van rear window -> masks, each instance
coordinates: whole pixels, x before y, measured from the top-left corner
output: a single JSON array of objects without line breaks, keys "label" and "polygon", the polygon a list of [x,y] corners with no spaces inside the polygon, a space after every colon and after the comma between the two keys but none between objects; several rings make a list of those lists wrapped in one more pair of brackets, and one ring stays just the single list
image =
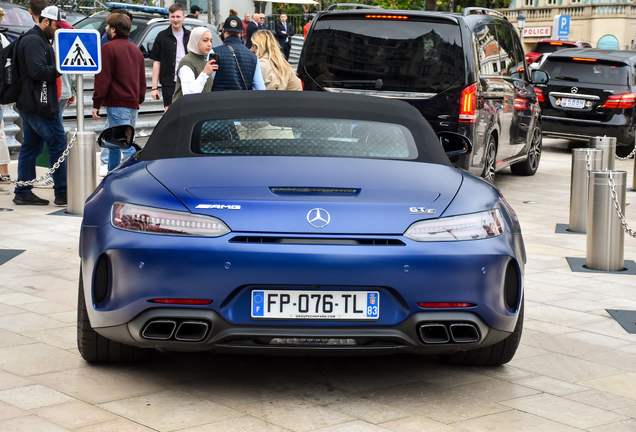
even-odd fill
[{"label": "van rear window", "polygon": [[404,20],[367,19],[364,15],[323,17],[316,23],[308,45],[305,71],[315,82],[313,90],[326,89],[403,92],[426,93],[440,93],[462,77],[464,73],[464,63],[460,29],[456,23],[418,20],[414,17]]}]

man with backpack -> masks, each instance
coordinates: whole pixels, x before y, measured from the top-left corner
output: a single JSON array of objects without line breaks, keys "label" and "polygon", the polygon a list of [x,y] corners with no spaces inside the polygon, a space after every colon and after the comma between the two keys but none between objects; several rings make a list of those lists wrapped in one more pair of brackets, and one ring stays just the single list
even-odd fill
[{"label": "man with backpack", "polygon": [[[66,14],[56,6],[48,6],[41,12],[38,23],[24,35],[17,48],[18,71],[20,71],[22,90],[17,99],[16,105],[23,120],[23,142],[18,161],[18,181],[30,181],[36,177],[36,159],[42,151],[44,142],[48,143],[50,166],[55,164],[66,147],[66,135],[59,117],[59,97],[61,89],[58,84],[58,78],[62,75],[57,72],[55,65],[55,54],[50,44],[57,30],[61,28],[58,21],[66,21]],[[66,162],[62,162],[52,176],[54,183],[55,204],[63,206],[67,205],[66,170]],[[39,198],[32,192],[32,186],[16,186],[13,202],[18,205],[48,205],[50,201]]]}]

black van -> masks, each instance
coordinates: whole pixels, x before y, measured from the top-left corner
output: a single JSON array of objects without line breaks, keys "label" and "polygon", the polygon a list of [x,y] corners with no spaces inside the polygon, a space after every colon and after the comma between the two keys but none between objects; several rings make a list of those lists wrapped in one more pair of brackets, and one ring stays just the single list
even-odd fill
[{"label": "black van", "polygon": [[492,182],[496,171],[510,166],[514,174],[533,175],[538,167],[541,154],[541,112],[534,89],[528,76],[523,49],[515,29],[502,13],[482,8],[465,8],[461,14],[398,10],[389,10],[351,5],[354,9],[329,9],[318,14],[313,21],[304,44],[298,67],[298,73],[306,90],[357,93],[405,100],[417,108],[437,132],[446,131],[457,132],[468,137],[473,142],[473,150],[469,155],[453,156],[453,163]]}]

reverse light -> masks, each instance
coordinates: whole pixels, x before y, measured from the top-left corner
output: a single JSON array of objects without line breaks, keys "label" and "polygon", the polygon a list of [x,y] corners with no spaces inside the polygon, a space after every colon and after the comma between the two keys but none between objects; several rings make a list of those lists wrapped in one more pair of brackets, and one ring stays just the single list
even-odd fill
[{"label": "reverse light", "polygon": [[476,111],[477,83],[475,83],[467,87],[462,90],[460,98],[460,102],[459,123],[475,123],[477,118]]},{"label": "reverse light", "polygon": [[494,209],[478,213],[432,220],[419,221],[411,225],[403,235],[412,240],[420,242],[433,241],[456,241],[485,239],[499,236],[503,234],[504,230],[504,226],[502,216],[498,209]]},{"label": "reverse light", "polygon": [[418,302],[417,305],[423,308],[454,308],[473,307],[476,305],[471,303],[455,302]]},{"label": "reverse light", "polygon": [[621,109],[633,108],[636,104],[636,94],[632,93],[627,93],[625,94],[615,95],[608,97],[604,104],[603,103],[602,108]]},{"label": "reverse light", "polygon": [[545,102],[545,99],[543,91],[539,88],[538,87],[534,87],[535,93],[537,97],[538,102]]},{"label": "reverse light", "polygon": [[112,216],[112,224],[117,228],[129,231],[167,235],[208,237],[216,237],[224,235],[232,231],[220,220],[213,217],[137,205],[127,203],[117,202],[113,205]]},{"label": "reverse light", "polygon": [[168,304],[191,305],[207,305],[211,304],[214,300],[204,299],[191,299],[169,298],[161,298],[157,299],[152,299],[148,302],[157,303]]}]

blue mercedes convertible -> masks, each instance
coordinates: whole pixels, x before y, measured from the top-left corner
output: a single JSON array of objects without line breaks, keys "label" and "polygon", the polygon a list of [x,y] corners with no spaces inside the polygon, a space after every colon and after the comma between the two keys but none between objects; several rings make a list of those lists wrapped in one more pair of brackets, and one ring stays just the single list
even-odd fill
[{"label": "blue mercedes convertible", "polygon": [[324,354],[337,355],[398,353],[437,354],[447,363],[465,365],[498,365],[511,361],[520,341],[523,319],[523,276],[526,257],[518,219],[496,187],[450,164],[448,156],[471,151],[471,142],[461,135],[442,132],[438,137],[418,111],[405,102],[359,95],[310,92],[244,92],[209,93],[182,97],[169,108],[142,149],[136,144],[132,126],[118,126],[105,130],[98,139],[104,148],[137,148],[136,154],[108,175],[86,202],[80,241],[81,263],[78,312],[78,346],[82,357],[91,362],[135,361],[145,359],[154,350],[279,354]]}]

